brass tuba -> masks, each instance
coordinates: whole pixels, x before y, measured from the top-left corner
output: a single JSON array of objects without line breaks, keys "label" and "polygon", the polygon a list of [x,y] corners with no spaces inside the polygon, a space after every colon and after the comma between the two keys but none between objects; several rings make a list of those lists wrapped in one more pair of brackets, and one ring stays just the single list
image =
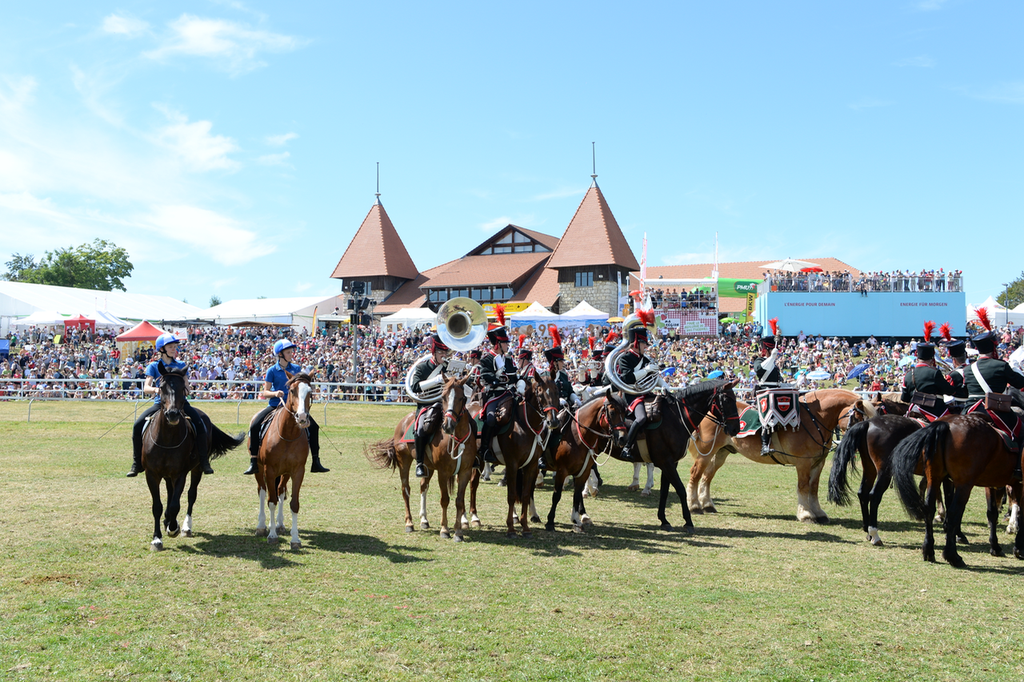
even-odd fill
[{"label": "brass tuba", "polygon": [[610,352],[605,360],[605,375],[610,383],[616,388],[625,393],[633,395],[646,394],[657,388],[660,376],[659,372],[649,373],[639,380],[637,384],[626,384],[618,375],[618,358],[629,348],[629,330],[637,326],[643,326],[642,320],[635,314],[631,314],[624,320],[622,339],[618,346]]}]

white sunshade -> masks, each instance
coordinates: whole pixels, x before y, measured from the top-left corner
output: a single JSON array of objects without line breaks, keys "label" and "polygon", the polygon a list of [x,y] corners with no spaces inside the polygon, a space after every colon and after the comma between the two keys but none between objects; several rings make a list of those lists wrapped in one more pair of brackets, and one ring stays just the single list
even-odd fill
[{"label": "white sunshade", "polygon": [[585,301],[581,301],[578,305],[560,316],[563,319],[595,319],[608,320],[608,314],[594,307]]},{"label": "white sunshade", "polygon": [[815,263],[789,258],[779,261],[765,264],[760,266],[763,269],[781,270],[795,272],[799,272],[801,269],[811,267],[820,267],[820,265]]},{"label": "white sunshade", "polygon": [[543,318],[552,320],[558,318],[559,316],[551,312],[538,302],[535,301],[525,309],[509,316],[512,320],[523,319],[534,319]]},{"label": "white sunshade", "polygon": [[26,317],[15,320],[12,324],[15,326],[25,327],[34,326],[63,325],[66,318],[61,314],[54,311],[39,310],[34,312]]}]

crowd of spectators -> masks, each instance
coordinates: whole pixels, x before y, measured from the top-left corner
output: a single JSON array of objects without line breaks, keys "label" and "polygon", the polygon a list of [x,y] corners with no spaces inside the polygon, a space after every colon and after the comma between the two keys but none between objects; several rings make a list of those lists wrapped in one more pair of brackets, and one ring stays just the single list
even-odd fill
[{"label": "crowd of spectators", "polygon": [[[404,377],[409,366],[424,353],[425,330],[384,331],[364,328],[357,339],[347,328],[314,337],[272,327],[195,327],[188,329],[188,341],[182,344],[180,359],[187,363],[196,400],[254,400],[267,370],[275,361],[271,345],[286,332],[298,346],[295,362],[314,372],[324,398],[389,402],[404,401]],[[0,396],[140,400],[143,373],[153,351],[142,350],[132,357],[120,357],[112,332],[69,334],[64,342],[55,345],[52,330],[36,329],[10,336],[12,355],[0,364]],[[836,386],[882,391],[898,387],[915,342],[880,342],[872,337],[865,339],[824,338],[803,333],[780,342],[780,366],[787,379],[806,389]],[[720,371],[722,377],[740,378],[746,388],[753,385],[751,366],[758,353],[758,325],[729,325],[721,337],[677,337],[672,330],[661,329],[661,342],[650,347],[649,354],[662,368],[670,385],[679,386],[699,382]],[[589,347],[587,336],[594,333],[600,346],[608,329],[567,331],[561,335],[570,374],[585,364]],[[535,366],[547,369],[542,352],[550,343],[537,332],[525,341],[535,352]],[[1001,342],[1006,352],[1021,345],[1023,329],[1001,328]]]},{"label": "crowd of spectators", "polygon": [[717,297],[713,292],[703,290],[698,287],[688,291],[684,288],[673,288],[665,289],[657,288],[649,291],[654,308],[672,310],[676,309],[689,310],[717,310]]},{"label": "crowd of spectators", "polygon": [[864,272],[855,277],[847,270],[842,271],[806,272],[770,271],[766,274],[765,282],[773,291],[800,292],[851,292],[863,295],[874,292],[957,292],[963,290],[962,271],[958,270],[947,272],[941,269],[935,270],[880,272]]}]

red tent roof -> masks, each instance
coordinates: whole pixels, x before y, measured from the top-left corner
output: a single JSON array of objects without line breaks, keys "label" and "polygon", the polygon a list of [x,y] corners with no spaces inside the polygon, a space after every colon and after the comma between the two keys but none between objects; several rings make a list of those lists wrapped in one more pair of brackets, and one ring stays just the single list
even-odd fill
[{"label": "red tent roof", "polygon": [[155,341],[164,331],[157,328],[145,320],[135,327],[123,333],[116,337],[116,341],[120,342],[143,341]]}]

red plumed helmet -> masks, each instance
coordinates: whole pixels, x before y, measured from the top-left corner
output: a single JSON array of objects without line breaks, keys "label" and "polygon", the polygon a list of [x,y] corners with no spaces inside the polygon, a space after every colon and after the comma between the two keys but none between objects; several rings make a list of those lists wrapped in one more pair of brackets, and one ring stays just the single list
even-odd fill
[{"label": "red plumed helmet", "polygon": [[981,307],[976,309],[976,313],[980,323],[984,327],[986,331],[991,331],[991,321],[989,320],[987,308],[985,307]]},{"label": "red plumed helmet", "polygon": [[561,341],[559,333],[556,325],[549,325],[549,330],[552,340],[553,347],[561,346]]},{"label": "red plumed helmet", "polygon": [[926,321],[924,324],[924,334],[923,339],[925,343],[930,343],[931,336],[937,324],[933,321]]},{"label": "red plumed helmet", "polygon": [[505,317],[505,309],[504,305],[500,304],[495,304],[495,314],[497,321],[500,326],[504,326],[506,322]]},{"label": "red plumed helmet", "polygon": [[618,334],[612,330],[605,338],[605,345],[613,345],[618,338]]},{"label": "red plumed helmet", "polygon": [[653,327],[655,323],[655,314],[653,310],[638,310],[637,315],[643,324],[648,327]]},{"label": "red plumed helmet", "polygon": [[520,334],[518,340],[520,349],[521,348],[525,345],[526,338],[526,335],[524,334]]},{"label": "red plumed helmet", "polygon": [[944,322],[939,329],[941,335],[944,341],[949,342],[953,340],[951,333],[951,327],[948,322]]},{"label": "red plumed helmet", "polygon": [[589,348],[591,351],[594,349],[595,339],[593,336],[588,336],[588,342]]},{"label": "red plumed helmet", "polygon": [[769,325],[771,329],[773,337],[779,335],[778,317],[769,319]]}]

